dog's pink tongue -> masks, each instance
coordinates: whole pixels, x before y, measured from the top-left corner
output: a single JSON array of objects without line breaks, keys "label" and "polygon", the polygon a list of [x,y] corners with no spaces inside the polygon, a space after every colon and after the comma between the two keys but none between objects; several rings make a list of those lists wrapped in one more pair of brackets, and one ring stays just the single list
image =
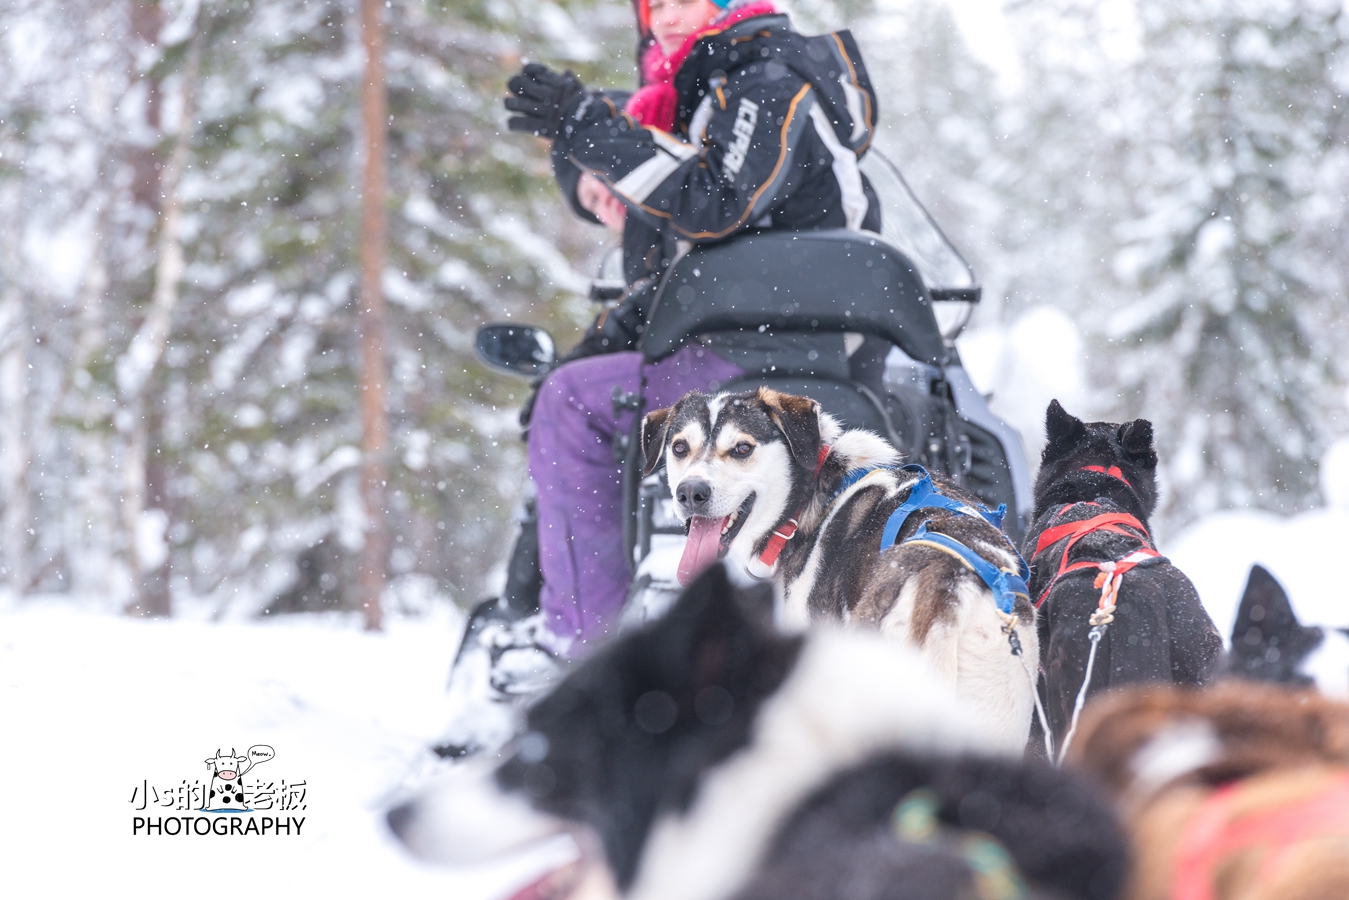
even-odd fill
[{"label": "dog's pink tongue", "polygon": [[693,516],[690,520],[690,526],[683,554],[678,567],[677,576],[679,583],[684,586],[689,586],[701,572],[716,562],[719,556],[721,532],[729,516],[716,518]]}]

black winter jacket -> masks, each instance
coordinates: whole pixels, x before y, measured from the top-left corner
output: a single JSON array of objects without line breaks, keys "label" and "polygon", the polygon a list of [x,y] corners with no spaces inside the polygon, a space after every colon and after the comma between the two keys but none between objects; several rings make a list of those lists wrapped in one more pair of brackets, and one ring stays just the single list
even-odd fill
[{"label": "black winter jacket", "polygon": [[714,241],[750,227],[796,230],[843,227],[879,230],[879,206],[857,163],[872,139],[877,102],[854,41],[847,32],[808,38],[792,31],[785,14],[753,17],[702,37],[674,77],[679,100],[674,135],[638,124],[602,93],[588,94],[568,119],[554,147],[576,164],[605,178],[633,214],[655,227],[694,242]]}]

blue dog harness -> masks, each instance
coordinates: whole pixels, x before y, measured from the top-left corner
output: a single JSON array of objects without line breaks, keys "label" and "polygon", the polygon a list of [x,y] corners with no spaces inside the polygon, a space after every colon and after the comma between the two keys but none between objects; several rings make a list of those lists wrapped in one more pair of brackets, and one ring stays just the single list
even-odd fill
[{"label": "blue dog harness", "polygon": [[[904,545],[914,544],[936,548],[959,559],[980,577],[992,592],[999,611],[1010,615],[1017,596],[1030,600],[1028,587],[1029,569],[1011,541],[1004,536],[1018,563],[1017,571],[997,567],[949,535],[928,531],[926,519],[915,533],[900,543]],[[911,514],[926,509],[943,509],[964,515],[979,516],[1000,530],[1007,506],[1002,503],[996,511],[973,507],[943,495],[937,491],[928,472],[921,465],[911,464],[902,467],[900,471],[917,474],[921,477],[912,487],[908,497],[888,518],[879,547],[881,552],[895,545],[900,532]],[[853,485],[868,473],[863,473],[852,481]]]},{"label": "blue dog harness", "polygon": [[[1053,738],[1036,687],[1037,679],[1025,657],[1016,629],[1019,620],[1012,614],[1017,597],[1023,597],[1030,603],[1028,566],[1010,539],[1000,530],[1007,506],[1002,503],[996,511],[971,506],[940,494],[936,489],[928,472],[921,465],[911,464],[898,469],[919,476],[906,499],[887,519],[878,553],[893,546],[910,515],[925,509],[942,509],[965,515],[981,517],[1000,531],[1017,561],[1017,571],[995,566],[966,546],[948,535],[929,531],[925,519],[914,534],[900,543],[932,547],[956,557],[977,575],[991,591],[997,608],[1004,622],[1003,631],[1007,634],[1012,655],[1018,658],[1029,682],[1031,694],[1044,737],[1047,757],[1054,760]],[[890,466],[877,469],[859,469],[848,472],[836,492],[830,506],[847,490],[877,471],[894,471]]]}]

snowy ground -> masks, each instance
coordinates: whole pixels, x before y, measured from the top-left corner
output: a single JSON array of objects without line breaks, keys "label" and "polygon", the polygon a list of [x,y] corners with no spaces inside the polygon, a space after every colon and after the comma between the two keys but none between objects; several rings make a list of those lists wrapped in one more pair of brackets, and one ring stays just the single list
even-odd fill
[{"label": "snowy ground", "polygon": [[[398,785],[425,761],[424,749],[446,722],[443,685],[461,621],[454,613],[391,622],[385,635],[365,634],[354,619],[304,616],[247,624],[136,620],[81,611],[68,600],[38,599],[0,605],[0,767],[10,779],[0,831],[6,897],[100,897],[113,885],[146,896],[372,896],[484,898],[500,897],[536,873],[519,869],[447,873],[410,861],[383,827],[381,814]],[[303,784],[303,809],[252,814],[304,817],[299,836],[133,835],[133,817],[194,815],[186,808],[137,810],[145,784],[160,791],[207,780],[206,756],[268,744],[277,754],[245,776],[245,781]]]},{"label": "snowy ground", "polygon": [[[5,729],[0,765],[11,777],[0,841],[5,850],[7,884],[23,887],[9,896],[96,896],[110,884],[133,887],[145,897],[311,894],[425,896],[494,900],[530,879],[538,869],[436,870],[410,860],[383,829],[381,814],[401,784],[424,769],[424,749],[445,723],[444,679],[461,620],[448,614],[392,621],[384,635],[363,634],[355,620],[306,616],[260,622],[217,624],[188,620],[146,621],[80,611],[70,600],[35,599],[0,607],[0,717]],[[1326,564],[1349,540],[1349,510],[1318,510],[1286,520],[1260,513],[1229,513],[1205,520],[1163,549],[1193,577],[1221,630],[1228,631],[1250,561],[1264,562],[1285,584],[1306,621],[1349,625],[1349,590],[1341,579],[1325,578]],[[144,784],[163,790],[206,778],[205,757],[256,744],[272,745],[277,755],[250,773],[252,780],[305,784],[305,809],[273,814],[305,817],[300,836],[133,836],[133,817],[155,815],[155,810],[136,810]],[[158,815],[191,815],[170,807]]]}]

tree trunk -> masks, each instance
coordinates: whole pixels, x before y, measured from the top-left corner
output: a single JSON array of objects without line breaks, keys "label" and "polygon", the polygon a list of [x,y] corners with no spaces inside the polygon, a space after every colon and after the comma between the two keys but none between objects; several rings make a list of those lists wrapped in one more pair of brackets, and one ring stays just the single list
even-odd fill
[{"label": "tree trunk", "polygon": [[138,538],[137,557],[140,574],[139,590],[145,615],[167,618],[172,613],[170,588],[171,558],[168,530],[170,520],[167,493],[169,471],[162,454],[163,436],[163,418],[161,405],[156,397],[143,405],[145,426],[144,483],[145,510],[142,514]]},{"label": "tree trunk", "polygon": [[[200,28],[191,43],[181,83],[182,103],[173,146],[166,163],[152,167],[158,178],[158,192],[153,198],[159,213],[154,289],[148,313],[124,354],[117,360],[117,379],[124,406],[124,433],[128,437],[124,519],[132,543],[133,579],[138,594],[129,611],[152,616],[171,615],[165,536],[168,515],[165,500],[168,475],[161,456],[162,433],[153,376],[170,337],[173,314],[178,302],[184,263],[180,231],[179,182],[187,164],[194,91],[200,55]],[[147,106],[148,125],[159,131],[159,105]],[[157,40],[157,30],[140,35],[144,40]],[[157,83],[151,92],[157,98],[161,89]]]},{"label": "tree trunk", "polygon": [[385,407],[384,302],[381,279],[384,264],[386,167],[385,138],[387,127],[387,107],[383,60],[383,0],[361,0],[361,22],[366,61],[362,100],[362,114],[365,143],[362,206],[361,274],[359,304],[362,357],[361,388],[362,440],[362,496],[366,522],[359,566],[359,585],[367,630],[379,630],[382,626],[381,596],[385,581],[389,545],[385,505],[387,473],[386,460],[388,427]]},{"label": "tree trunk", "polygon": [[[78,306],[78,336],[72,357],[73,391],[70,415],[83,426],[76,430],[73,447],[78,458],[80,475],[70,495],[72,502],[68,507],[66,546],[70,547],[71,589],[74,596],[113,597],[119,595],[126,582],[117,577],[119,556],[127,556],[117,542],[130,532],[118,525],[118,500],[116,451],[118,436],[101,426],[108,412],[98,386],[88,370],[108,352],[105,303],[109,280],[100,237],[85,275]],[[96,235],[107,234],[109,217],[106,207],[98,211]]]}]

